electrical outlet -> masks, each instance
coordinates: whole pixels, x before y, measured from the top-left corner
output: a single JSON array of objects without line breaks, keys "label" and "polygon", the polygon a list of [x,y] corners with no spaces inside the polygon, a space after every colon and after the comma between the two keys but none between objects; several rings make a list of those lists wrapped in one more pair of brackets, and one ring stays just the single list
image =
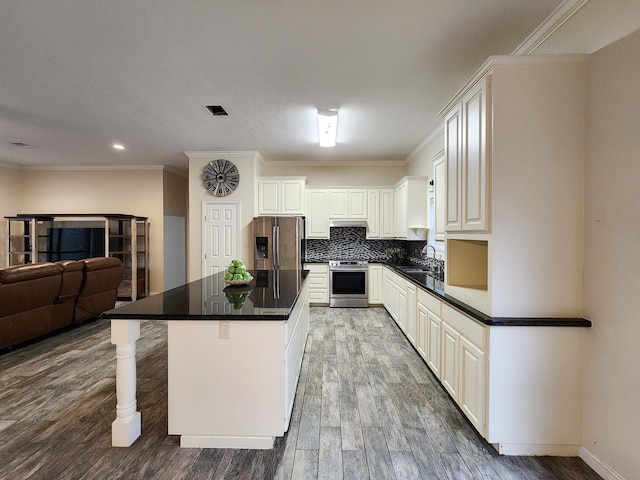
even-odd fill
[{"label": "electrical outlet", "polygon": [[222,339],[230,339],[230,322],[228,321],[221,321],[220,324],[219,338]]}]

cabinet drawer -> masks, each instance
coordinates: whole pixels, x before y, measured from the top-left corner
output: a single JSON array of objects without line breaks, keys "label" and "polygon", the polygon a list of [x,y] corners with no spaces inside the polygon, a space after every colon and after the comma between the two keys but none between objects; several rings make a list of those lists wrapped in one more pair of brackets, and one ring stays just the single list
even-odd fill
[{"label": "cabinet drawer", "polygon": [[447,305],[443,303],[442,308],[442,319],[464,336],[471,342],[484,351],[486,351],[486,340],[487,328],[483,325],[461,313]]},{"label": "cabinet drawer", "polygon": [[308,277],[309,284],[311,288],[328,288],[328,278],[326,274],[310,274]]},{"label": "cabinet drawer", "polygon": [[310,289],[308,297],[310,303],[315,304],[325,304],[329,302],[328,294],[328,290],[318,290]]},{"label": "cabinet drawer", "polygon": [[439,299],[423,290],[424,289],[418,288],[418,301],[434,314],[441,317],[441,307],[442,303]]},{"label": "cabinet drawer", "polygon": [[304,264],[304,269],[309,270],[311,274],[317,273],[321,273],[328,274],[329,271],[327,263],[319,263],[315,264],[308,263]]}]

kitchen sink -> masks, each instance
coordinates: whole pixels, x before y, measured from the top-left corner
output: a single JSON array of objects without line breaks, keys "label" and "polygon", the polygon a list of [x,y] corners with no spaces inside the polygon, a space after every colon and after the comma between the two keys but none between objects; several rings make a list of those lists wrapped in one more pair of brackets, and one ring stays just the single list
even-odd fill
[{"label": "kitchen sink", "polygon": [[430,270],[426,268],[422,268],[414,266],[396,266],[395,268],[402,271],[402,272],[409,273],[426,273],[430,272]]}]

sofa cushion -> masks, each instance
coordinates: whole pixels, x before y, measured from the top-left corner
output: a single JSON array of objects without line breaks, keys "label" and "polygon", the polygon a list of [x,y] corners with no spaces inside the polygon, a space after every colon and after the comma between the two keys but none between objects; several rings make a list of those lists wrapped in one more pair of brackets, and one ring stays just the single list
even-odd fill
[{"label": "sofa cushion", "polygon": [[55,262],[63,268],[60,292],[54,306],[54,310],[50,329],[55,330],[69,326],[74,323],[75,305],[84,277],[84,263],[73,260],[62,260],[64,261]]},{"label": "sofa cushion", "polygon": [[110,257],[100,257],[81,260],[85,264],[84,279],[76,304],[75,315],[75,322],[81,322],[97,316],[107,310],[114,308],[117,298],[118,288],[123,279],[124,267],[119,259]]},{"label": "sofa cushion", "polygon": [[10,267],[0,270],[0,318],[54,304],[59,294],[62,280],[61,273],[64,267],[51,263],[33,264]]}]

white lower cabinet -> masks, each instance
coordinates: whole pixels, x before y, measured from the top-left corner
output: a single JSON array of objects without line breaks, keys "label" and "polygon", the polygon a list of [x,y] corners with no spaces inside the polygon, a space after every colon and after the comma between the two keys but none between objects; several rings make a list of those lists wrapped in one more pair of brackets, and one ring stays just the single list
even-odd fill
[{"label": "white lower cabinet", "polygon": [[430,311],[427,311],[426,328],[426,360],[429,367],[438,378],[441,374],[440,370],[441,368],[440,342],[442,326],[441,328],[442,321],[439,317]]},{"label": "white lower cabinet", "polygon": [[467,340],[464,336],[460,336],[459,341],[459,353],[460,373],[458,393],[458,403],[465,414],[478,431],[485,437],[486,432],[485,424],[486,412],[486,395],[487,391],[486,378],[486,353]]},{"label": "white lower cabinet", "polygon": [[460,336],[458,332],[446,323],[442,323],[441,347],[442,355],[441,370],[439,378],[442,384],[455,401],[458,399],[458,395],[459,351],[459,342]]},{"label": "white lower cabinet", "polygon": [[389,268],[384,268],[383,277],[383,304],[391,316],[405,334],[407,330],[408,315],[407,288],[408,282],[403,278],[393,272]]},{"label": "white lower cabinet", "polygon": [[328,264],[321,263],[319,264],[310,264],[308,263],[304,265],[305,269],[310,271],[308,278],[309,288],[309,303],[312,305],[329,305],[329,268]]},{"label": "white lower cabinet", "polygon": [[371,305],[378,305],[383,304],[383,265],[368,264],[368,273],[367,280],[368,284],[367,288],[368,292],[368,303]]},{"label": "white lower cabinet", "polygon": [[585,329],[553,326],[488,326],[468,316],[432,294],[401,277],[387,267],[383,267],[383,304],[432,371],[477,431],[503,455],[541,455],[578,456],[581,442],[582,363]]},{"label": "white lower cabinet", "polygon": [[409,282],[405,282],[406,284],[406,334],[410,342],[415,346],[417,342],[417,334],[418,330],[417,325],[417,290],[416,286]]},{"label": "white lower cabinet", "polygon": [[453,399],[459,406],[482,436],[486,436],[487,362],[488,328],[439,300],[435,296],[407,281],[386,267],[384,271],[386,299],[384,305],[396,322]]}]

